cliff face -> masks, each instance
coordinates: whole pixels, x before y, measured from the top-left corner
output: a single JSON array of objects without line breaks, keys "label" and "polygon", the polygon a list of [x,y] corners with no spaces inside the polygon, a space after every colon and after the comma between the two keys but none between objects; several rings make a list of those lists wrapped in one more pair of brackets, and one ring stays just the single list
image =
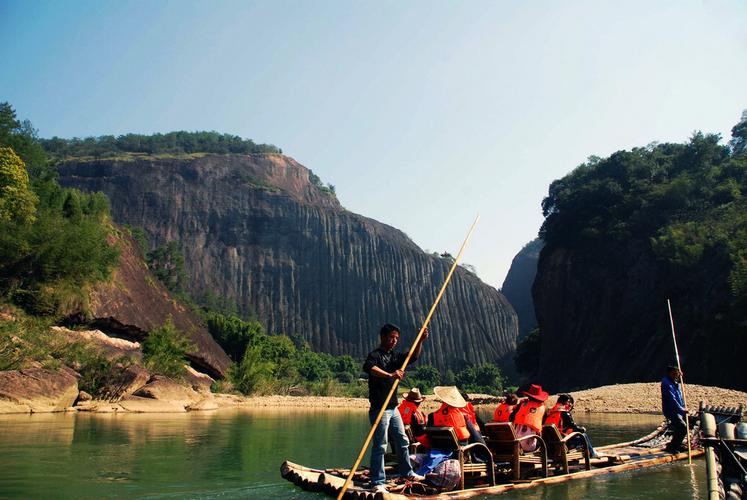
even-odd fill
[{"label": "cliff face", "polygon": [[541,239],[535,239],[524,246],[514,258],[508,273],[500,290],[511,304],[517,314],[519,325],[519,340],[523,338],[536,327],[537,323],[532,295],[532,287],[537,271],[537,266],[540,252],[544,244]]},{"label": "cliff face", "polygon": [[556,391],[618,383],[658,380],[662,377],[665,365],[676,362],[666,300],[671,298],[680,354],[686,382],[720,386],[744,390],[747,386],[741,370],[740,353],[747,352],[744,333],[735,332],[727,322],[727,311],[730,301],[728,285],[729,261],[715,252],[704,259],[704,265],[686,274],[677,272],[656,260],[647,241],[632,240],[626,245],[590,248],[546,247],[542,250],[533,292],[541,336],[539,380]]},{"label": "cliff face", "polygon": [[[172,240],[179,242],[190,278],[190,291],[197,294],[209,289],[236,301],[242,310],[254,309],[270,333],[300,334],[317,350],[363,357],[378,341],[377,330],[386,321],[397,323],[404,331],[404,343],[411,341],[449,270],[448,262],[424,253],[401,231],[343,209],[335,199],[309,182],[309,170],[283,155],[251,155],[247,156],[209,156],[187,159],[140,159],[133,161],[111,160],[68,162],[60,167],[60,184],[86,190],[103,191],[110,199],[113,218],[117,222],[144,227],[157,246]],[[518,319],[503,295],[463,269],[458,270],[432,321],[431,346],[425,350],[424,360],[441,368],[458,367],[463,363],[498,362],[515,349]]]},{"label": "cliff face", "polygon": [[107,332],[125,336],[132,339],[142,340],[147,337],[147,332],[164,324],[170,316],[175,327],[186,335],[195,348],[186,354],[191,362],[199,369],[214,377],[222,377],[230,364],[230,359],[215,341],[197,316],[173,299],[168,291],[148,269],[134,242],[125,236],[113,238],[113,242],[120,250],[120,259],[110,282],[99,282],[91,290],[88,309],[92,317],[87,319],[88,323]]}]

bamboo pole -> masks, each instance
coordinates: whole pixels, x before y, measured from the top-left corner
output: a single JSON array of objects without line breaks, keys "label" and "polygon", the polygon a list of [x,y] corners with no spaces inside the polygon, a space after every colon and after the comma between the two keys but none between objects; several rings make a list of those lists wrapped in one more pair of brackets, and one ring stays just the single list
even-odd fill
[{"label": "bamboo pole", "polygon": [[[474,221],[457,255],[445,280],[418,333],[400,369],[404,372],[409,364],[410,360],[444,293],[471,237],[480,218],[479,214]],[[395,392],[399,384],[400,380],[396,378],[372,426],[356,460],[347,477],[336,500],[341,500],[361,462],[370,442],[391,398]]]},{"label": "bamboo pole", "polygon": [[668,308],[671,326],[676,357],[680,377],[680,381],[682,385],[682,393],[686,412],[685,416],[688,453],[688,465],[692,465],[692,456],[691,439],[689,421],[689,411],[687,401],[684,379],[683,373],[681,368],[680,357],[679,355],[673,318],[671,304],[669,299],[667,299]]}]

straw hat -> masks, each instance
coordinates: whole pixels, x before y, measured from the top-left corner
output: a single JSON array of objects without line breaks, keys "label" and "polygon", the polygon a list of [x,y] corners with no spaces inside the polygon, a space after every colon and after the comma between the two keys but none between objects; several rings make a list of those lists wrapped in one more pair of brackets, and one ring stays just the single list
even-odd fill
[{"label": "straw hat", "polygon": [[532,384],[522,393],[526,396],[535,400],[542,402],[546,401],[550,395],[545,391],[544,391],[540,385],[536,384]]},{"label": "straw hat", "polygon": [[455,386],[438,386],[434,388],[434,392],[437,397],[446,404],[455,408],[463,408],[468,404]]},{"label": "straw hat", "polygon": [[421,393],[419,389],[419,388],[414,387],[408,392],[404,394],[404,399],[409,401],[416,402],[422,402],[425,398]]}]

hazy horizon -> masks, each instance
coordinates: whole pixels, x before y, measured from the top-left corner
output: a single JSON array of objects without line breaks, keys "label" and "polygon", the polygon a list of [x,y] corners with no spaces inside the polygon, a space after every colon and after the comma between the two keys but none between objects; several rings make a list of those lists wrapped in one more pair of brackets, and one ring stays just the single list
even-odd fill
[{"label": "hazy horizon", "polygon": [[654,142],[684,142],[696,130],[719,133],[727,140],[747,103],[747,3],[726,1],[530,3],[496,2],[381,2],[372,4],[325,1],[237,2],[27,2],[0,0],[0,54],[5,64],[0,84],[0,101],[10,101],[21,119],[30,119],[42,137],[77,137],[212,129],[275,145],[336,187],[342,206],[405,231],[423,250],[456,252],[477,212],[483,217],[464,259],[489,284],[500,287],[514,255],[536,235],[542,221],[540,205],[549,185],[592,155],[602,156]]}]

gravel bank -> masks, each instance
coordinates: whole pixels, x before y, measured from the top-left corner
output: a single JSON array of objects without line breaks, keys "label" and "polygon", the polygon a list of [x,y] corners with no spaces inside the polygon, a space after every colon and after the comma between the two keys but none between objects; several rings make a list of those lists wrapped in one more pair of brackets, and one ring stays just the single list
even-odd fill
[{"label": "gravel bank", "polygon": [[[628,413],[659,414],[661,410],[660,386],[659,382],[645,383],[620,384],[573,392],[576,403],[575,412],[606,413]],[[306,396],[302,397],[286,396],[266,396],[245,398],[225,395],[215,395],[216,401],[220,407],[302,408],[313,409],[336,408],[341,409],[368,409],[369,404],[366,398],[349,398]],[[703,400],[712,405],[728,406],[733,407],[742,404],[747,410],[747,393],[733,390],[697,385],[687,385],[687,399],[692,412],[697,409],[699,401]],[[432,394],[426,396],[426,401],[420,406],[426,413],[436,410],[440,404]],[[476,399],[486,402],[477,406],[486,408],[495,406],[499,400],[490,396],[472,395]],[[548,405],[554,404],[555,397],[551,396],[548,401]]]}]

